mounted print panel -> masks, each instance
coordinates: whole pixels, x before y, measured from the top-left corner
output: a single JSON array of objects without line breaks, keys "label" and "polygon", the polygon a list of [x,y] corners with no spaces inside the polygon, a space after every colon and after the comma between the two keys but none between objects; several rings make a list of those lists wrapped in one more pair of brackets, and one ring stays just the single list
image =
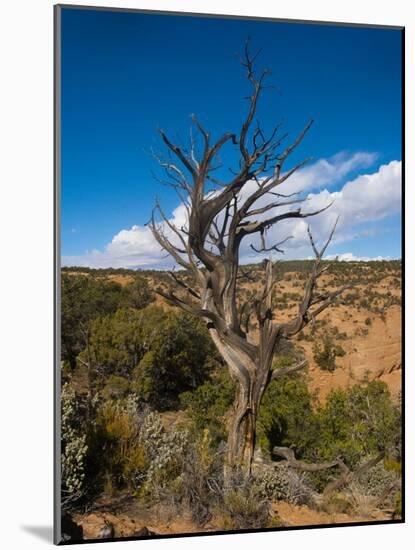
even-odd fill
[{"label": "mounted print panel", "polygon": [[55,543],[60,544],[316,527],[403,522],[402,326],[403,28],[67,6],[55,6],[56,333],[55,412]]}]

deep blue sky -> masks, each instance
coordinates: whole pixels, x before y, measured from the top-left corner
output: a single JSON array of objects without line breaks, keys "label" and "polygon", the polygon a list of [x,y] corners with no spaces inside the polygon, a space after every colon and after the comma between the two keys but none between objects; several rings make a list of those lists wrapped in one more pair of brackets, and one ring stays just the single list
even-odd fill
[{"label": "deep blue sky", "polygon": [[277,86],[265,93],[259,111],[259,117],[267,128],[281,120],[294,136],[312,115],[316,121],[299,154],[319,158],[328,157],[341,151],[366,151],[379,153],[377,165],[401,159],[401,36],[398,30],[207,18],[186,17],[64,8],[62,14],[62,255],[78,255],[94,248],[102,249],[119,230],[147,222],[156,195],[161,195],[168,212],[177,204],[175,195],[157,183],[151,175],[157,165],[148,151],[160,145],[156,129],[161,127],[171,134],[187,138],[190,124],[189,116],[193,111],[210,131],[217,135],[228,130],[238,130],[246,107],[247,83],[237,55],[242,50],[245,40],[250,37],[253,49],[263,48],[257,66],[269,66],[272,72],[269,82]]}]

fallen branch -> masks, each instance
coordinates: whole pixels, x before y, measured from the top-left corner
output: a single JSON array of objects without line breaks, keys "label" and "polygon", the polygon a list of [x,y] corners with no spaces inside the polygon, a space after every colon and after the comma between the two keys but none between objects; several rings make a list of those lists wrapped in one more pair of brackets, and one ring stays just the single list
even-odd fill
[{"label": "fallen branch", "polygon": [[356,479],[361,475],[372,468],[382,460],[385,456],[385,451],[381,451],[376,457],[370,459],[357,468],[352,472],[342,461],[343,474],[337,479],[329,483],[326,487],[323,493],[325,496],[349,484]]},{"label": "fallen branch", "polygon": [[[336,479],[330,482],[323,491],[324,496],[336,491],[354,481],[381,461],[385,456],[386,452],[382,451],[375,457],[368,460],[353,471],[349,469],[340,457],[331,462],[321,463],[307,463],[296,459],[295,455],[293,450],[287,447],[281,447],[277,446],[273,448],[272,454],[284,458],[290,467],[299,470],[307,472],[316,472],[325,470],[336,467],[342,469],[342,474]],[[387,494],[381,496],[382,499],[386,498]],[[391,489],[395,486],[394,484]]]},{"label": "fallen branch", "polygon": [[315,472],[324,470],[339,466],[339,461],[337,458],[335,461],[324,463],[307,463],[296,459],[294,452],[292,449],[285,447],[279,447],[277,446],[273,448],[273,454],[281,457],[286,459],[290,467],[303,471],[311,472]]}]

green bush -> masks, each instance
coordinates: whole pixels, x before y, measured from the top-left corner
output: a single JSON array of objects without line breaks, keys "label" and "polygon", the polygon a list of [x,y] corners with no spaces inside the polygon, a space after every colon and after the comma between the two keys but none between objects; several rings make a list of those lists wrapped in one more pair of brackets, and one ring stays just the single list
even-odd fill
[{"label": "green bush", "polygon": [[340,454],[346,458],[352,466],[356,465],[362,457],[368,456],[373,453],[396,446],[400,440],[401,433],[400,426],[400,411],[392,402],[389,390],[386,384],[380,381],[372,381],[362,386],[356,385],[348,390],[336,390],[330,393],[325,406],[318,412],[318,420],[321,430],[322,445],[329,455],[329,459]]},{"label": "green bush", "polygon": [[197,387],[206,379],[216,358],[216,352],[205,325],[201,322],[186,314],[172,310],[166,311],[158,306],[149,306],[143,309],[123,308],[110,315],[102,316],[94,320],[91,324],[89,346],[80,356],[83,363],[87,362],[89,356],[94,372],[94,384],[100,388],[108,385],[108,379],[112,384],[116,380],[122,384],[120,377],[131,383],[130,389],[138,393],[142,401],[159,410],[164,410],[177,407],[179,403],[179,394]]},{"label": "green bush", "polygon": [[[271,383],[264,394],[259,413],[257,428],[257,439],[262,448],[270,454],[274,446],[284,446],[293,448],[298,459],[313,463],[334,461],[339,455],[351,469],[381,450],[399,449],[401,435],[400,410],[392,402],[389,391],[385,383],[378,381],[369,382],[362,386],[357,385],[345,390],[335,390],[329,393],[325,404],[317,408],[313,407],[313,400],[303,376],[299,375],[294,378],[285,377]],[[335,468],[307,475],[315,490],[322,490],[331,478],[338,473]]]},{"label": "green bush", "polygon": [[122,305],[125,307],[131,307],[137,309],[141,309],[147,306],[154,301],[154,296],[150,289],[147,281],[144,277],[139,275],[135,275],[134,280],[130,283],[123,287],[123,296]]},{"label": "green bush", "polygon": [[68,362],[74,371],[76,364],[76,357],[85,348],[90,321],[101,315],[104,315],[115,312],[123,300],[123,289],[119,284],[102,280],[86,275],[74,275],[63,273],[61,281],[61,329],[62,359]]},{"label": "green bush", "polygon": [[[311,439],[310,444],[303,447],[302,458],[311,462],[325,462],[332,461],[340,456],[350,469],[355,469],[357,465],[372,455],[378,454],[380,450],[388,450],[399,446],[401,438],[401,424],[399,408],[393,404],[388,388],[385,383],[378,381],[372,381],[362,386],[356,385],[346,390],[334,390],[328,395],[326,404],[318,409],[311,420],[308,429]],[[310,475],[317,489],[322,489],[334,473],[333,469]]]},{"label": "green bush", "polygon": [[192,422],[196,431],[208,429],[215,443],[226,438],[225,416],[233,402],[235,390],[235,386],[225,366],[214,371],[209,379],[192,391],[185,392],[180,395],[180,400],[183,407],[186,408],[187,415]]},{"label": "green bush", "polygon": [[337,368],[336,361],[336,357],[340,357],[345,355],[344,349],[340,346],[334,344],[332,338],[327,336],[323,338],[322,343],[315,343],[313,347],[313,355],[314,359],[319,367],[323,370],[332,372]]},{"label": "green bush", "polygon": [[87,360],[87,351],[89,351],[92,362],[104,382],[108,376],[114,375],[127,377],[131,379],[132,373],[146,352],[151,342],[151,335],[148,335],[147,324],[154,319],[155,323],[163,317],[163,313],[150,307],[145,310],[138,310],[131,308],[118,309],[115,313],[99,317],[91,323],[89,345],[89,350],[85,350],[81,355],[82,360]]},{"label": "green bush", "polygon": [[146,331],[151,333],[150,342],[148,349],[134,371],[135,389],[144,400],[158,410],[165,410],[177,408],[180,402],[179,395],[183,392],[195,389],[206,380],[216,361],[217,354],[206,327],[204,323],[182,312],[169,311],[155,324],[146,323]]},{"label": "green bush", "polygon": [[125,397],[128,393],[130,388],[130,384],[128,380],[124,377],[115,375],[110,375],[106,381],[104,387],[102,391],[102,397],[106,400],[115,399],[119,399]]},{"label": "green bush", "polygon": [[313,399],[308,389],[304,376],[300,374],[296,376],[286,376],[271,382],[265,392],[260,407],[257,426],[257,440],[265,452],[271,453],[273,446],[288,446],[294,443],[299,453],[309,445],[313,444],[312,439],[314,435],[311,430],[314,418],[313,407]]}]

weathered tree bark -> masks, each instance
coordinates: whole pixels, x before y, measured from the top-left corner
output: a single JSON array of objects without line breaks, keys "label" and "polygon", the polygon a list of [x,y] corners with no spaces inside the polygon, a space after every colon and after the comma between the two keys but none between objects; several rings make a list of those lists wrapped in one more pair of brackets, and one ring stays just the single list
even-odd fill
[{"label": "weathered tree bark", "polygon": [[[252,369],[254,376],[249,379],[249,384],[247,389],[243,384],[237,383],[236,395],[229,427],[228,435],[227,458],[227,464],[229,471],[233,468],[240,468],[248,474],[250,474],[252,461],[255,448],[256,432],[256,423],[260,405],[263,394],[269,382],[268,378],[271,369],[271,365],[261,365],[262,369],[258,368]],[[260,379],[256,378],[255,374],[262,371],[265,375],[265,381],[260,375]]]},{"label": "weathered tree bark", "polygon": [[[240,467],[249,475],[255,446],[256,421],[262,397],[270,380],[299,371],[307,365],[304,361],[291,367],[272,372],[273,358],[285,341],[289,340],[329,306],[346,287],[334,292],[318,292],[317,280],[328,268],[321,265],[323,255],[332,238],[335,226],[321,251],[317,249],[309,231],[310,242],[316,258],[296,317],[291,322],[279,323],[275,320],[272,295],[275,284],[274,265],[271,260],[264,261],[265,279],[263,289],[243,302],[239,295],[240,281],[249,276],[239,265],[239,249],[244,238],[256,236],[261,244],[251,247],[257,252],[282,252],[281,246],[289,237],[267,247],[265,240],[267,230],[282,221],[292,219],[304,219],[326,210],[331,204],[317,211],[303,212],[301,206],[306,199],[278,193],[278,187],[306,163],[308,158],[283,173],[283,164],[311,128],[311,120],[299,135],[283,152],[278,151],[286,135],[279,135],[280,125],[267,137],[259,124],[252,128],[258,100],[262,91],[267,69],[257,79],[253,70],[253,58],[246,46],[242,62],[252,89],[247,115],[238,133],[227,133],[212,144],[210,135],[193,114],[193,122],[198,132],[199,143],[192,137],[189,149],[172,143],[162,130],[160,134],[169,154],[167,158],[156,157],[167,176],[167,183],[175,189],[187,213],[186,223],[178,228],[166,215],[157,201],[148,225],[158,243],[186,273],[191,275],[194,281],[191,285],[179,272],[170,272],[178,291],[159,291],[170,303],[205,320],[215,345],[226,363],[236,384],[236,396],[229,428],[227,459],[227,471]],[[240,157],[239,168],[230,181],[221,181],[213,176],[219,154],[225,145],[238,146]],[[256,186],[249,192],[245,189],[248,182]],[[155,214],[160,214],[161,221],[156,223]],[[250,332],[255,322],[255,336]]]}]

